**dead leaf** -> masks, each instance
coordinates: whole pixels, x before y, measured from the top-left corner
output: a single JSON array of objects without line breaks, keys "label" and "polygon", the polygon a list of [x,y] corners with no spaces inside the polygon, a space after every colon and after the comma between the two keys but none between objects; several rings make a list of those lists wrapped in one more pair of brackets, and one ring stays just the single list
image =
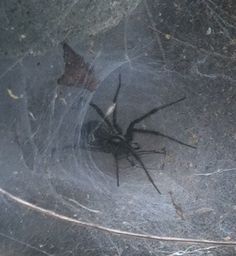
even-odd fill
[{"label": "dead leaf", "polygon": [[96,89],[98,82],[95,77],[95,75],[92,67],[84,61],[84,58],[79,54],[74,51],[67,43],[63,43],[63,48],[64,54],[63,54],[65,66],[64,73],[58,80],[58,84],[67,86],[84,87],[88,89],[90,91],[92,91],[97,90]]}]

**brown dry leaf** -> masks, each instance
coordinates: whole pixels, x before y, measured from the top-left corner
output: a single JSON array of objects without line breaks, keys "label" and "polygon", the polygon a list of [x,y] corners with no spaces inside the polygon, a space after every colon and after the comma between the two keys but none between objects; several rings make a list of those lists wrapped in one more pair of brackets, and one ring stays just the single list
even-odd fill
[{"label": "brown dry leaf", "polygon": [[67,43],[63,43],[63,46],[64,54],[63,54],[65,66],[64,73],[58,80],[58,84],[68,86],[83,87],[83,86],[90,91],[92,91],[96,90],[96,89],[98,82],[95,77],[93,69],[90,65],[85,62],[83,57],[74,51]]}]

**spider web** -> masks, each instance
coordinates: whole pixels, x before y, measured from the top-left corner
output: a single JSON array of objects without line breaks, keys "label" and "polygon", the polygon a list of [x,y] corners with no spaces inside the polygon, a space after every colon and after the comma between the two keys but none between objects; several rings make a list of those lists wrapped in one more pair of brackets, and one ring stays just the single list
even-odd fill
[{"label": "spider web", "polygon": [[[120,25],[94,39],[92,50],[87,42],[78,42],[76,37],[71,44],[74,50],[82,55],[92,66],[99,82],[97,92],[91,92],[83,88],[67,87],[59,86],[56,82],[63,72],[63,54],[60,46],[46,51],[42,55],[35,56],[25,53],[20,59],[3,58],[3,68],[0,76],[2,85],[1,95],[1,179],[0,187],[23,199],[39,206],[77,219],[123,230],[171,236],[220,239],[235,239],[235,175],[235,77],[233,49],[235,49],[235,17],[231,10],[219,1],[194,1],[188,4],[169,1],[144,1],[132,14],[125,16]],[[0,231],[2,251],[7,254],[30,255],[34,254],[43,255],[139,255],[205,255],[212,254],[233,255],[233,248],[191,246],[135,240],[107,235],[100,232],[72,226],[40,216],[1,197]],[[137,165],[133,168],[126,160],[120,161],[120,187],[116,186],[114,161],[111,155],[80,148],[73,148],[74,143],[79,143],[81,126],[90,120],[100,120],[95,112],[88,106],[92,100],[106,113],[112,105],[112,101],[118,82],[119,72],[122,76],[122,86],[118,101],[118,122],[122,128],[126,128],[131,121],[155,107],[186,96],[186,100],[182,103],[160,112],[139,124],[141,128],[158,130],[190,144],[197,144],[197,150],[192,150],[162,138],[138,135],[134,138],[144,149],[157,149],[166,148],[167,156],[148,155],[141,157],[163,195],[158,195],[148,181],[142,169]],[[65,20],[77,3],[75,0],[54,24],[63,26]],[[45,37],[53,38],[53,33],[46,32]],[[36,41],[35,48],[41,44]],[[190,20],[187,27],[183,25]],[[205,12],[199,13],[199,8]]]}]

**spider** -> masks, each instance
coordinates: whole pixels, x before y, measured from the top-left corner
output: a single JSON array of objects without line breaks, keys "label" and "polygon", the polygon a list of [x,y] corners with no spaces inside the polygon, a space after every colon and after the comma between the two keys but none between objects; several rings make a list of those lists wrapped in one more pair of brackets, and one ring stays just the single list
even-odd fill
[{"label": "spider", "polygon": [[[186,97],[183,97],[177,100],[158,107],[152,109],[138,118],[130,122],[126,131],[118,124],[117,119],[117,102],[119,94],[121,87],[121,74],[119,74],[119,82],[113,100],[113,107],[111,112],[112,118],[107,117],[110,115],[104,113],[100,107],[93,103],[90,103],[90,105],[96,112],[100,118],[100,121],[96,120],[89,121],[82,126],[81,133],[81,137],[83,142],[92,150],[97,150],[105,153],[109,153],[113,155],[115,161],[116,173],[117,187],[120,183],[119,178],[119,159],[126,158],[130,162],[133,167],[134,163],[134,159],[141,166],[145,173],[148,179],[159,194],[161,193],[147,169],[141,158],[141,155],[146,154],[165,154],[165,150],[160,151],[154,150],[142,150],[140,145],[136,142],[134,142],[134,134],[138,133],[146,135],[151,135],[163,137],[181,145],[195,149],[196,147],[185,143],[177,139],[167,135],[159,131],[136,128],[136,125],[145,119],[158,112],[159,111],[185,100]],[[133,160],[130,159],[131,156]]]}]

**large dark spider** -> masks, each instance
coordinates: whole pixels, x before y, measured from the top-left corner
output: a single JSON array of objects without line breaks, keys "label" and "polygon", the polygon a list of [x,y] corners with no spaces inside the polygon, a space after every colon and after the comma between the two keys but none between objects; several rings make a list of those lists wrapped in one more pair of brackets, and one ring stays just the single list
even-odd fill
[{"label": "large dark spider", "polygon": [[123,158],[126,157],[133,166],[135,162],[131,160],[130,157],[135,160],[136,160],[145,172],[149,180],[159,194],[160,192],[153,180],[142,160],[140,156],[143,154],[150,154],[154,153],[161,154],[165,154],[165,150],[160,151],[152,150],[142,150],[138,143],[133,142],[135,132],[136,133],[148,134],[163,137],[182,145],[192,148],[197,148],[174,138],[164,134],[158,131],[136,128],[135,129],[135,125],[159,111],[175,104],[184,100],[185,96],[177,100],[161,106],[154,108],[136,119],[130,122],[125,132],[123,130],[120,126],[117,121],[117,101],[121,86],[121,75],[119,75],[119,81],[117,89],[113,99],[113,103],[112,120],[110,120],[106,114],[94,103],[90,103],[90,105],[96,112],[100,117],[102,121],[89,121],[83,125],[81,133],[82,141],[88,145],[91,150],[96,150],[107,153],[111,153],[115,159],[117,186],[119,186],[119,168],[118,161]]}]

